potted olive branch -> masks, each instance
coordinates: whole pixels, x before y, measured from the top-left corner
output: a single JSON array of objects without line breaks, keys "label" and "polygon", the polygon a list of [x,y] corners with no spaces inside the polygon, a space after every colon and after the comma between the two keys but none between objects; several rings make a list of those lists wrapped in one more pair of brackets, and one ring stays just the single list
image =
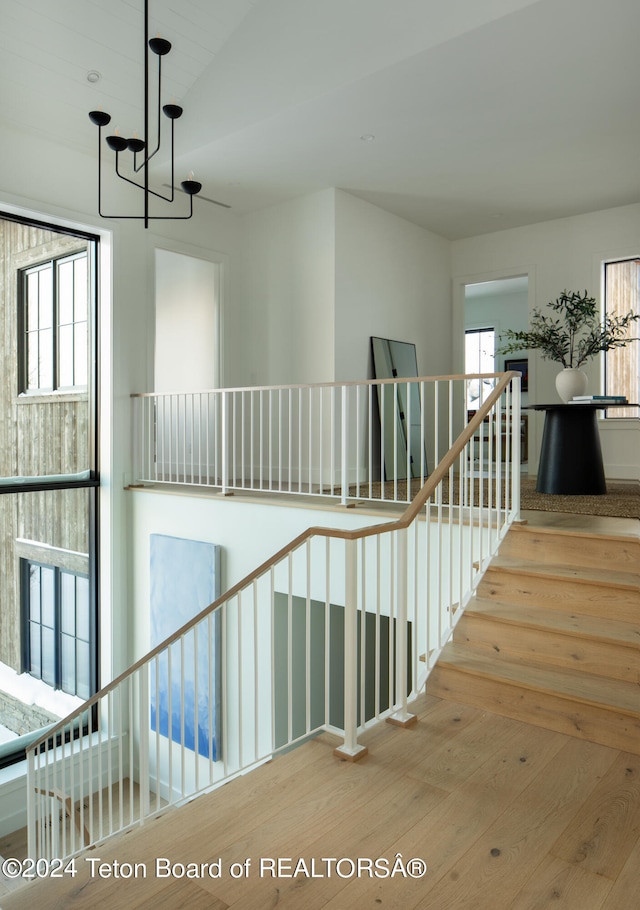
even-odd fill
[{"label": "potted olive branch", "polygon": [[500,339],[506,338],[506,343],[497,348],[496,353],[506,354],[526,350],[540,350],[542,358],[562,364],[564,369],[556,378],[556,385],[561,398],[568,402],[574,395],[585,394],[588,376],[579,367],[598,353],[625,346],[636,338],[628,336],[631,323],[640,319],[640,313],[629,312],[623,315],[605,315],[604,319],[600,320],[595,299],[585,290],[584,294],[564,290],[556,300],[547,304],[553,315],[546,315],[539,309],[533,309],[529,331],[508,330],[500,334]]}]

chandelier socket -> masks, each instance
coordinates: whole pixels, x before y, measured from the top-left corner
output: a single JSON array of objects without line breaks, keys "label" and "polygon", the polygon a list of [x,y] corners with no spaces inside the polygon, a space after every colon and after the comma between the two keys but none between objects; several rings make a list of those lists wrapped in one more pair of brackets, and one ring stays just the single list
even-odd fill
[{"label": "chandelier socket", "polygon": [[181,116],[183,112],[183,108],[176,104],[171,103],[164,105],[162,109],[164,113],[169,119],[173,120],[177,119]]},{"label": "chandelier socket", "polygon": [[107,113],[99,110],[89,112],[89,117],[92,122],[96,125],[100,127],[106,126],[111,120],[111,116]]},{"label": "chandelier socket", "polygon": [[159,56],[163,56],[169,53],[172,46],[169,41],[160,37],[156,37],[149,39],[148,44],[153,53]]}]

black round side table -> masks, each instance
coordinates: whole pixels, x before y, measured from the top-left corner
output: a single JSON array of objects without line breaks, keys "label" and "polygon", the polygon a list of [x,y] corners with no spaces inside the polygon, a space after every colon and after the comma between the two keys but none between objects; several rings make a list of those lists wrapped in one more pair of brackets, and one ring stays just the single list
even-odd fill
[{"label": "black round side table", "polygon": [[607,492],[596,412],[609,406],[594,402],[575,404],[536,404],[527,406],[529,410],[545,410],[545,419],[536,486],[536,491],[540,493],[574,495],[601,495]]}]

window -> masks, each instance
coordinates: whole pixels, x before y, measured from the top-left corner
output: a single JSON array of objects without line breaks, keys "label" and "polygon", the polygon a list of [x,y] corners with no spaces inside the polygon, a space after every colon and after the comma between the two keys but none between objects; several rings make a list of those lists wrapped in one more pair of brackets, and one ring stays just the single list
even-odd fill
[{"label": "window", "polygon": [[[491,373],[495,372],[495,328],[481,328],[465,330],[465,374]],[[467,402],[467,410],[477,410],[486,395],[494,386],[494,379],[486,380],[472,380],[468,381]]]},{"label": "window", "polygon": [[[0,680],[9,696],[24,702],[18,727],[15,712],[4,710],[5,700],[0,697],[0,726],[7,728],[7,740],[0,743],[0,767],[25,758],[19,735],[41,729],[42,714],[31,695],[35,688],[46,702],[48,713],[58,718],[68,714],[70,698],[90,697],[99,685],[98,518],[98,289],[99,236],[0,212],[0,250],[4,278],[2,304],[5,330],[0,337],[0,385],[7,394],[0,395],[0,548],[3,557],[0,578]],[[30,674],[44,681],[40,686],[21,685],[20,674]]]},{"label": "window", "polygon": [[22,570],[24,671],[53,687],[85,699],[90,697],[92,690],[92,659],[89,584],[88,577],[58,567],[22,560]]},{"label": "window", "polygon": [[[605,309],[607,314],[613,316],[623,316],[631,310],[640,313],[640,258],[622,261],[605,263]],[[640,343],[634,342],[622,348],[617,348],[607,352],[605,364],[605,390],[607,394],[625,395],[630,402],[640,402]],[[637,409],[624,409],[620,408],[606,412],[607,418],[616,417],[634,417],[638,415]],[[640,323],[636,322],[631,325],[631,336],[637,338],[640,331]]]},{"label": "window", "polygon": [[47,261],[19,272],[20,280],[23,348],[21,392],[50,392],[60,390],[86,389],[88,377],[88,280],[87,255],[86,250],[73,255]]}]

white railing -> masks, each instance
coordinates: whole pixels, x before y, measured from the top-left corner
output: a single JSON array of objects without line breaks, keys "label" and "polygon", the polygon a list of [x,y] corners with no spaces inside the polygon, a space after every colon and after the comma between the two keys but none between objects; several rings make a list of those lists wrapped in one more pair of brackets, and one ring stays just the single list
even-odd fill
[{"label": "white railing", "polygon": [[54,727],[28,751],[28,828],[30,857],[67,857],[123,828],[142,823],[168,805],[183,802],[271,758],[275,753],[324,730],[337,734],[342,742],[337,751],[348,758],[356,758],[364,751],[357,738],[365,727],[389,716],[399,723],[410,722],[410,702],[420,691],[497,546],[519,510],[519,390],[504,375],[398,520],[350,531],[311,527],[88,701],[83,708]]},{"label": "white railing", "polygon": [[471,384],[486,390],[503,374],[489,374],[481,376],[452,376],[321,385],[256,387],[196,392],[133,394],[134,482],[218,487],[222,492],[253,491],[302,494],[374,500],[383,499],[409,501],[451,446],[468,419]]}]

